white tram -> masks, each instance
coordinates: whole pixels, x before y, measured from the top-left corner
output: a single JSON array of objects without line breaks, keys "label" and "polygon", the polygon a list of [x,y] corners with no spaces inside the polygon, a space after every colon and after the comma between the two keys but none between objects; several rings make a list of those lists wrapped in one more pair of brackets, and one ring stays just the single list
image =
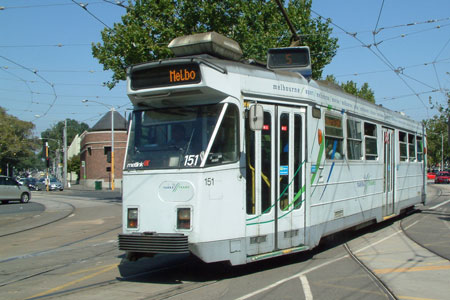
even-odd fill
[{"label": "white tram", "polygon": [[358,225],[383,221],[419,203],[425,203],[426,195],[425,167],[426,163],[425,131],[422,125],[401,114],[347,94],[328,84],[311,80],[309,49],[305,47],[274,49],[269,50],[267,66],[250,61],[239,61],[242,53],[238,44],[216,33],[207,33],[174,39],[169,46],[177,57],[133,66],[128,69],[127,91],[134,108],[130,128],[123,178],[123,233],[119,235],[119,249],[126,251],[130,259],[162,253],[191,253],[206,262],[227,261],[236,265],[314,248],[324,236]]}]

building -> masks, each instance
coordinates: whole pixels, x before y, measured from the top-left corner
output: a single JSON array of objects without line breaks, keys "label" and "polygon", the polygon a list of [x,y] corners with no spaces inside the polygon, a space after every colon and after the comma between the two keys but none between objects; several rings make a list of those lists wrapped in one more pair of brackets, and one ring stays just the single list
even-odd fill
[{"label": "building", "polygon": [[[70,145],[67,149],[67,159],[68,161],[73,157],[79,154],[80,154],[80,147],[81,139],[79,134],[77,134],[74,138]],[[67,175],[66,181],[71,184],[79,181],[78,174],[75,172],[69,172]]]},{"label": "building", "polygon": [[[80,158],[81,162],[80,175],[80,184],[90,187],[98,187],[99,182],[103,188],[111,188],[111,143],[111,112],[107,112],[89,131],[85,131],[80,137]],[[122,171],[126,147],[127,137],[127,123],[124,117],[114,110],[114,145],[115,167],[114,165],[115,188],[121,188],[122,178]]]}]

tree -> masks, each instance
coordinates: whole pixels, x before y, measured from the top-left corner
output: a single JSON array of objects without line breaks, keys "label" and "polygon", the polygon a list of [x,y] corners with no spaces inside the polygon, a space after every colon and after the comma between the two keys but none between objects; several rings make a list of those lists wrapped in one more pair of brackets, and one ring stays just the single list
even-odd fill
[{"label": "tree", "polygon": [[[49,157],[50,155],[53,159],[55,156],[55,150],[62,150],[63,144],[63,134],[65,122],[60,120],[59,122],[51,126],[51,128],[47,129],[41,133],[41,139],[47,139],[50,151]],[[75,120],[71,119],[67,119],[67,142],[69,146],[72,141],[77,134],[80,134],[89,129],[89,125],[83,122],[81,123]]]},{"label": "tree", "polygon": [[19,163],[21,163],[21,168],[31,167],[25,163],[28,158],[34,156],[34,150],[37,149],[37,143],[36,139],[32,137],[32,132],[34,128],[34,124],[19,119],[6,113],[5,109],[0,106],[0,168],[2,169],[2,173],[6,173],[6,167],[19,167]]},{"label": "tree", "polygon": [[343,83],[339,84],[336,79],[333,75],[327,75],[326,79],[325,80],[334,84],[338,85],[346,92],[353,95],[366,100],[372,103],[375,103],[375,99],[373,90],[369,88],[369,87],[368,83],[364,83],[361,88],[358,88],[356,83],[350,80],[345,83]]},{"label": "tree", "polygon": [[448,102],[446,108],[442,105],[437,103],[433,105],[431,102],[431,96],[430,99],[430,104],[432,104],[432,108],[436,108],[438,110],[438,114],[434,116],[430,119],[423,121],[426,128],[427,140],[427,152],[428,166],[430,167],[440,165],[442,159],[444,162],[448,162],[450,154],[449,140],[448,129],[450,113],[450,94],[447,94]]},{"label": "tree", "polygon": [[[106,28],[101,32],[103,43],[92,44],[92,54],[103,66],[105,70],[113,70],[112,80],[106,83],[109,88],[113,88],[118,81],[126,78],[126,68],[132,64],[168,58],[173,55],[167,46],[172,39],[179,36],[204,32],[215,31],[237,41],[243,50],[244,58],[250,58],[265,61],[268,48],[289,46],[291,34],[285,21],[275,2],[271,0],[230,0],[226,1],[214,0],[137,0],[131,1],[126,13],[122,18],[122,23],[115,23],[113,28]],[[312,18],[311,13],[312,0],[289,0],[285,7],[291,21],[301,37],[302,44],[309,46],[311,50],[313,73],[313,78],[321,78],[323,67],[330,63],[337,50],[337,39],[330,37],[332,30],[329,19]]]},{"label": "tree", "polygon": [[77,154],[67,161],[67,169],[70,175],[71,171],[72,172],[76,173],[78,176],[78,180],[80,177],[80,169],[81,165],[80,154]]}]

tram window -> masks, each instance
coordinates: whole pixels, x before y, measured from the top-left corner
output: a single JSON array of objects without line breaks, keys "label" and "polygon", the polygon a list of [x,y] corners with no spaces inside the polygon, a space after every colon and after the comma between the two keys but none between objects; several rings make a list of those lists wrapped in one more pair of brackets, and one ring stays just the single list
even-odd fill
[{"label": "tram window", "polygon": [[356,120],[348,119],[347,122],[347,151],[348,159],[353,160],[360,160],[362,155],[362,143],[361,126],[361,122]]},{"label": "tram window", "polygon": [[246,118],[245,127],[246,125],[245,134],[246,161],[246,210],[247,214],[252,215],[256,213],[255,209],[256,209],[255,171],[255,135],[256,131],[251,130],[249,124],[249,118]]},{"label": "tram window", "polygon": [[365,156],[366,160],[375,160],[378,158],[377,143],[377,128],[376,124],[368,123],[364,123],[365,148]]},{"label": "tram window", "polygon": [[239,150],[239,141],[238,137],[239,129],[239,115],[237,107],[235,105],[229,104],[219,129],[215,138],[214,142],[207,160],[206,165],[211,165],[219,163],[227,163],[234,162],[238,160]]},{"label": "tram window", "polygon": [[343,145],[343,137],[342,118],[337,116],[331,115],[325,115],[325,136],[326,158],[329,159],[334,159],[339,160],[343,159],[343,154],[342,149],[343,151],[342,143]]},{"label": "tram window", "polygon": [[423,160],[423,145],[422,138],[421,136],[417,136],[417,160],[418,162],[422,162]]},{"label": "tram window", "polygon": [[[279,158],[280,168],[285,166],[288,170],[289,164],[289,160],[290,156],[289,149],[289,133],[290,129],[289,124],[289,113],[282,113],[280,116],[280,153]],[[280,186],[279,190],[281,194],[279,200],[280,210],[287,210],[289,203],[289,188],[288,190],[289,182],[289,176],[288,172],[282,174],[280,169],[280,180],[279,186]]]},{"label": "tram window", "polygon": [[408,139],[409,157],[409,161],[411,162],[416,160],[415,146],[415,135],[413,134],[408,134]]},{"label": "tram window", "polygon": [[400,156],[400,161],[406,161],[408,157],[407,152],[407,136],[405,132],[401,132],[400,130],[399,134],[399,138]]},{"label": "tram window", "polygon": [[300,115],[295,114],[294,119],[294,169],[297,174],[294,179],[294,199],[296,198],[294,205],[294,209],[300,209],[301,205],[302,197],[296,195],[301,195],[302,191],[302,171],[298,169],[302,166],[302,160],[303,162],[302,155],[302,120]]},{"label": "tram window", "polygon": [[270,212],[272,191],[271,190],[271,174],[273,173],[272,168],[272,140],[271,136],[272,132],[271,115],[269,112],[264,112],[264,124],[263,129],[261,132],[261,210],[262,214]]}]

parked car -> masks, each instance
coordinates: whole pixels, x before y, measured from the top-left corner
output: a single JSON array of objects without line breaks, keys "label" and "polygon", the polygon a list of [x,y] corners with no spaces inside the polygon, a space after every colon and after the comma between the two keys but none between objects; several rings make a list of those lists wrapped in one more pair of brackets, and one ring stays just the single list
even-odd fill
[{"label": "parked car", "polygon": [[435,183],[449,183],[450,181],[450,172],[446,171],[441,171],[436,174]]},{"label": "parked car", "polygon": [[[50,180],[49,184],[49,190],[52,191],[56,190],[63,191],[64,188],[61,182],[55,178],[53,177],[48,179]],[[46,184],[46,178],[41,178],[37,183],[38,190],[43,190],[45,191],[47,189]]]},{"label": "parked car", "polygon": [[19,182],[14,179],[10,177],[0,175],[0,199],[2,204],[6,204],[12,200],[18,200],[23,203],[28,203],[31,198],[31,193],[28,187],[19,183]]},{"label": "parked car", "polygon": [[36,190],[38,190],[37,186],[37,182],[38,182],[36,178],[30,177],[28,178],[22,178],[22,179],[18,181],[23,185],[28,186],[31,191]]},{"label": "parked car", "polygon": [[427,174],[427,178],[432,180],[436,178],[436,173],[434,172],[428,172]]}]

